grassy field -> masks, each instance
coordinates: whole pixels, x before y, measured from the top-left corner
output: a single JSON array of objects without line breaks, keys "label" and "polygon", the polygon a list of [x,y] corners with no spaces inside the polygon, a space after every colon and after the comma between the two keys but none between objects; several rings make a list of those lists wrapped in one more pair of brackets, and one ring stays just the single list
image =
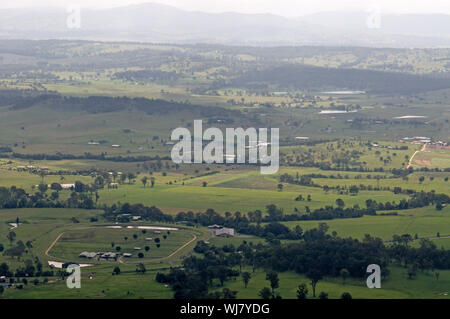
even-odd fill
[{"label": "grassy field", "polygon": [[[329,298],[339,298],[345,292],[349,292],[353,298],[364,299],[394,299],[423,298],[437,298],[448,299],[450,283],[450,271],[441,271],[439,279],[437,281],[432,273],[419,273],[415,279],[411,280],[407,279],[407,272],[405,268],[392,267],[390,276],[381,282],[381,289],[368,289],[366,285],[365,279],[347,279],[344,285],[342,278],[326,278],[318,283],[316,289],[316,298],[322,291],[329,294]],[[259,298],[258,293],[264,287],[270,287],[269,282],[265,278],[265,272],[258,270],[252,274],[248,287],[244,288],[242,278],[226,283],[225,287],[238,291],[238,298],[246,298],[255,299]],[[298,286],[301,283],[306,283],[309,291],[308,297],[312,299],[312,290],[309,279],[304,276],[291,272],[284,272],[279,274],[279,284],[280,288],[276,290],[283,298],[290,299],[295,299]]]},{"label": "grassy field", "polygon": [[[113,229],[104,227],[92,227],[81,229],[72,230],[65,232],[52,249],[49,254],[61,260],[68,260],[82,262],[83,258],[77,257],[80,253],[85,251],[92,252],[117,252],[115,248],[120,247],[120,253],[131,253],[132,257],[120,261],[134,263],[148,261],[154,259],[160,259],[168,256],[176,251],[180,247],[197,237],[194,234],[188,231],[180,229],[173,230],[168,233],[165,231],[157,231],[133,229]],[[142,253],[144,258],[138,258],[138,253]],[[155,241],[157,238],[160,240],[159,247]],[[150,247],[149,251],[145,251],[145,247]]]},{"label": "grassy field", "polygon": [[[32,242],[32,247],[23,255],[22,260],[31,259],[38,257],[46,269],[50,269],[46,261],[59,261],[64,262],[73,261],[86,263],[87,259],[77,258],[81,252],[116,251],[111,246],[111,242],[122,247],[121,252],[133,253],[133,257],[126,260],[119,260],[114,264],[135,264],[139,262],[163,264],[169,262],[178,262],[179,258],[190,251],[195,244],[196,240],[205,240],[210,236],[207,231],[175,227],[179,230],[168,233],[155,234],[153,230],[146,230],[146,234],[143,234],[141,229],[109,229],[104,227],[111,224],[93,223],[89,221],[92,216],[101,220],[101,211],[94,210],[90,211],[74,209],[24,209],[0,210],[0,233],[4,235],[0,236],[0,243],[6,248],[11,247],[6,237],[9,231],[14,231],[17,236],[15,241]],[[0,255],[0,263],[7,262],[13,269],[23,263],[17,259]],[[134,226],[152,226],[173,227],[173,225],[156,225],[143,222],[134,224]],[[144,254],[144,258],[138,258],[134,247],[141,247]],[[160,248],[156,247],[155,241],[146,241],[145,238],[160,238]],[[13,229],[9,223],[14,223],[18,217],[21,225]],[[145,246],[149,246],[151,251],[145,252]],[[51,245],[57,238],[58,240],[51,249]],[[137,239],[133,238],[134,234],[138,235]],[[167,239],[163,239],[163,235],[167,235]],[[114,262],[105,262],[110,265]],[[77,224],[72,220],[76,218]],[[128,236],[128,240],[123,239]]]},{"label": "grassy field", "polygon": [[[330,227],[329,232],[336,231],[340,237],[350,237],[362,239],[367,233],[374,237],[378,237],[386,241],[391,240],[393,235],[411,234],[414,238],[415,233],[421,238],[425,238],[436,237],[438,232],[442,237],[450,235],[450,207],[447,207],[441,211],[436,211],[434,207],[424,207],[426,208],[413,209],[405,211],[399,211],[398,216],[363,216],[362,218],[346,219],[338,219],[326,221],[310,221],[286,222],[285,224],[292,228],[299,224],[305,230],[316,228],[320,222],[326,222]],[[440,241],[436,240],[438,247]]]}]

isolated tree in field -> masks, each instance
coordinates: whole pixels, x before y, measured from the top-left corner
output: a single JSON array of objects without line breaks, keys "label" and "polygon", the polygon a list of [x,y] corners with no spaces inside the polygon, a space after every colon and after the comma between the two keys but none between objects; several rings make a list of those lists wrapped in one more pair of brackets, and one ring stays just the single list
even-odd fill
[{"label": "isolated tree in field", "polygon": [[408,279],[413,279],[416,275],[417,269],[416,271],[416,267],[417,266],[413,265],[409,267],[407,271],[408,277]]},{"label": "isolated tree in field", "polygon": [[41,178],[41,182],[43,185],[45,177],[47,174],[44,170],[43,171],[42,169],[39,173],[39,174]]},{"label": "isolated tree in field", "polygon": [[346,268],[344,268],[340,270],[340,274],[343,280],[343,284],[345,285],[346,278],[348,277],[350,273],[349,272]]},{"label": "isolated tree in field", "polygon": [[138,258],[143,258],[144,256],[144,254],[142,253],[138,253]]},{"label": "isolated tree in field", "polygon": [[272,293],[270,289],[271,288],[265,287],[257,294],[263,299],[270,299],[272,295]]},{"label": "isolated tree in field", "polygon": [[319,295],[319,299],[325,300],[323,299],[328,299],[328,293],[326,293],[322,291]]},{"label": "isolated tree in field", "polygon": [[136,177],[135,174],[134,174],[130,172],[130,173],[127,174],[127,178],[130,185],[135,177]]},{"label": "isolated tree in field", "polygon": [[112,172],[113,180],[114,184],[118,176],[118,174],[115,170],[114,172]]},{"label": "isolated tree in field", "polygon": [[336,199],[336,204],[340,209],[341,207],[341,209],[345,207],[345,205],[344,201],[340,198]]},{"label": "isolated tree in field", "polygon": [[127,235],[126,237],[125,235],[124,240],[127,241],[128,239]]},{"label": "isolated tree in field", "polygon": [[145,274],[146,270],[146,268],[144,264],[140,263],[136,266],[136,272],[139,273]]},{"label": "isolated tree in field", "polygon": [[244,283],[244,286],[246,289],[251,278],[251,274],[248,272],[243,272],[242,274],[242,278]]},{"label": "isolated tree in field", "polygon": [[316,297],[315,292],[316,286],[317,284],[323,277],[320,271],[316,269],[312,269],[308,271],[306,275],[311,281],[311,285],[313,290],[313,297]]},{"label": "isolated tree in field", "polygon": [[138,235],[137,234],[133,234],[133,239],[135,239],[135,241],[138,237]]},{"label": "isolated tree in field", "polygon": [[120,268],[117,266],[116,266],[113,271],[114,276],[115,275],[119,275],[121,272]]},{"label": "isolated tree in field", "polygon": [[121,248],[120,246],[116,246],[115,248],[117,252],[120,252]]},{"label": "isolated tree in field", "polygon": [[348,292],[345,292],[341,295],[341,299],[348,300],[352,299],[352,295]]},{"label": "isolated tree in field", "polygon": [[4,247],[3,244],[0,244],[0,253],[4,251]]},{"label": "isolated tree in field", "polygon": [[355,195],[358,194],[359,190],[359,189],[356,185],[352,185],[351,187],[350,185],[349,191],[351,195]]},{"label": "isolated tree in field", "polygon": [[205,182],[202,182],[202,186],[205,187],[207,187],[207,182],[203,181]]},{"label": "isolated tree in field", "polygon": [[307,285],[305,283],[301,283],[298,287],[297,292],[297,299],[307,299],[308,289],[307,290]]},{"label": "isolated tree in field", "polygon": [[419,179],[419,182],[422,183],[425,179],[424,175],[423,177],[422,175]]},{"label": "isolated tree in field", "polygon": [[440,273],[439,272],[435,272],[435,274],[434,274],[437,281],[439,280]]},{"label": "isolated tree in field", "polygon": [[145,176],[141,179],[141,181],[144,187],[145,188],[148,182],[148,178],[149,177]]},{"label": "isolated tree in field", "polygon": [[154,187],[156,179],[153,177],[150,178],[151,185],[152,189]]},{"label": "isolated tree in field", "polygon": [[114,242],[111,242],[111,247],[114,248],[115,244]]},{"label": "isolated tree in field", "polygon": [[274,291],[275,293],[275,289],[279,287],[279,281],[278,274],[274,271],[270,271],[270,272],[266,274],[266,281],[267,279],[270,283],[270,284],[272,291],[272,295],[275,296]]},{"label": "isolated tree in field", "polygon": [[150,249],[150,247],[149,246],[145,246],[145,251],[147,251],[147,253]]},{"label": "isolated tree in field", "polygon": [[10,242],[10,244],[11,246],[14,241],[16,237],[16,233],[14,232],[9,232],[7,236],[7,238]]}]

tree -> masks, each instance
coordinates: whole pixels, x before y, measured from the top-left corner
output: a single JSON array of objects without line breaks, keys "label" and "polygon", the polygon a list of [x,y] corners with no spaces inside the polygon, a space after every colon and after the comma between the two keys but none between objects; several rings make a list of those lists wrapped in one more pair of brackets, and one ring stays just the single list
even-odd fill
[{"label": "tree", "polygon": [[311,269],[307,272],[306,276],[311,280],[311,284],[313,291],[313,297],[317,296],[315,294],[315,292],[316,286],[318,282],[319,281],[323,278],[322,274],[319,270],[315,269]]},{"label": "tree", "polygon": [[202,184],[203,187],[207,187],[207,182],[203,181]]},{"label": "tree", "polygon": [[133,173],[128,173],[127,176],[127,178],[129,182],[129,184],[131,184],[133,179],[136,177]]},{"label": "tree", "polygon": [[415,265],[413,265],[409,267],[407,273],[408,275],[408,279],[412,279],[416,276],[416,272],[417,270]]},{"label": "tree", "polygon": [[223,299],[236,299],[237,291],[233,291],[228,288],[223,288],[222,292],[223,296]]},{"label": "tree", "polygon": [[117,266],[116,266],[113,271],[114,276],[115,275],[119,275],[121,272],[120,268]]},{"label": "tree", "polygon": [[150,179],[152,189],[154,187],[155,183],[155,179],[156,178],[152,177]]},{"label": "tree", "polygon": [[146,270],[146,268],[144,264],[143,263],[139,263],[136,267],[136,272],[139,273],[145,274]]},{"label": "tree", "polygon": [[345,205],[344,201],[340,198],[336,199],[336,204],[340,209],[341,207],[341,209],[345,207]]},{"label": "tree", "polygon": [[48,189],[48,185],[43,183],[41,183],[38,185],[38,189],[43,195]]},{"label": "tree", "polygon": [[341,295],[341,299],[345,300],[349,300],[352,299],[352,295],[348,292],[345,292]]},{"label": "tree", "polygon": [[345,285],[346,278],[348,277],[350,273],[349,272],[346,268],[344,268],[340,270],[340,274],[343,280],[343,284]]},{"label": "tree", "polygon": [[307,290],[307,285],[305,283],[301,283],[298,287],[297,292],[297,299],[307,299],[308,289]]},{"label": "tree", "polygon": [[265,287],[263,289],[262,288],[258,294],[262,299],[270,299],[272,295],[272,293],[270,289],[271,288]]},{"label": "tree", "polygon": [[11,247],[12,245],[12,244],[14,241],[16,237],[16,233],[14,232],[9,232],[7,236],[7,238],[10,242]]},{"label": "tree", "polygon": [[61,185],[61,184],[54,182],[56,183],[52,183],[50,187],[53,190],[57,192],[61,191],[63,189]]},{"label": "tree", "polygon": [[149,177],[145,176],[141,179],[141,181],[144,186],[145,189],[147,182],[148,184],[148,178]]},{"label": "tree", "polygon": [[323,299],[328,299],[328,293],[322,292],[319,294],[319,299],[325,300]]},{"label": "tree", "polygon": [[270,271],[270,272],[266,274],[266,281],[267,279],[270,283],[270,284],[272,291],[272,296],[275,296],[274,291],[275,293],[275,289],[279,287],[279,281],[278,274],[274,271]]},{"label": "tree", "polygon": [[280,191],[280,193],[283,189],[283,183],[282,185],[281,183],[277,185],[278,191]]},{"label": "tree", "polygon": [[42,169],[39,173],[39,174],[41,178],[42,184],[44,183],[45,176],[48,174],[43,170]]},{"label": "tree", "polygon": [[244,286],[246,289],[251,278],[251,274],[248,272],[243,272],[242,274],[242,278],[244,283]]}]

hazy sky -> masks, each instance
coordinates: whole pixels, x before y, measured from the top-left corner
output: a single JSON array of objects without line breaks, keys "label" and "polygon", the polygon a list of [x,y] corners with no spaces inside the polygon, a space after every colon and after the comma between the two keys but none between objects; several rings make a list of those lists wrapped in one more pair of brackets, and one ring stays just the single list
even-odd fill
[{"label": "hazy sky", "polygon": [[99,8],[120,6],[139,3],[154,2],[171,5],[186,10],[194,10],[212,12],[217,12],[232,11],[246,13],[271,13],[291,17],[322,11],[367,11],[376,6],[380,9],[382,13],[443,13],[450,14],[450,0],[161,0],[157,1],[145,0],[0,0],[0,8],[51,6],[67,6],[71,4],[76,4],[86,8]]}]

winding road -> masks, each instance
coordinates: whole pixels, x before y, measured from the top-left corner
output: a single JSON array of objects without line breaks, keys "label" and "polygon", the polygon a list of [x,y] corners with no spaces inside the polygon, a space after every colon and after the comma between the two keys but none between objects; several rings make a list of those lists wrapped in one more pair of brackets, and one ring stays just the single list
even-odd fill
[{"label": "winding road", "polygon": [[423,149],[415,151],[413,155],[412,155],[406,168],[409,169],[412,164],[414,157],[420,152],[424,152],[426,148],[427,144],[428,143],[425,143],[422,148]]}]

